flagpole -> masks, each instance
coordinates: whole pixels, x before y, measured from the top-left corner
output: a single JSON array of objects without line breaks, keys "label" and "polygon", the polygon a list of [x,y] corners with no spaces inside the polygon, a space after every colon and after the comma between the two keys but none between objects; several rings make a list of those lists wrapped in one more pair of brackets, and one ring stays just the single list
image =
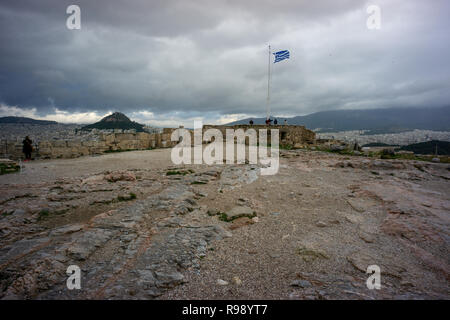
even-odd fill
[{"label": "flagpole", "polygon": [[266,119],[269,119],[270,113],[270,66],[271,52],[271,48],[269,44],[269,48],[268,65],[268,76],[267,99],[267,104],[266,109],[267,115]]}]

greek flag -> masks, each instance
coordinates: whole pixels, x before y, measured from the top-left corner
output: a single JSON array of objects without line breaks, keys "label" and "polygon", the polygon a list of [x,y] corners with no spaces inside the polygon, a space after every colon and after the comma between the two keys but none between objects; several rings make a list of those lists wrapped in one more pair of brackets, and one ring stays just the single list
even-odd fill
[{"label": "greek flag", "polygon": [[289,51],[287,50],[282,50],[284,51],[279,51],[275,53],[272,53],[275,55],[275,59],[274,63],[280,62],[281,61],[285,59],[289,59],[290,55]]}]

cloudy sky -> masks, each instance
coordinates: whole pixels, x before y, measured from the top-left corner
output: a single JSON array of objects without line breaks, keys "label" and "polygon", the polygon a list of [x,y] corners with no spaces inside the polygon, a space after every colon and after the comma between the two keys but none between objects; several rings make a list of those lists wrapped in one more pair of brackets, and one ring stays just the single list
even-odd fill
[{"label": "cloudy sky", "polygon": [[[277,116],[302,115],[323,110],[421,106],[430,107],[448,105],[450,100],[450,0],[379,0],[375,1],[351,0],[328,1],[318,0],[102,0],[15,0],[0,2],[0,116],[13,115],[56,120],[62,122],[90,123],[113,111],[122,111],[136,121],[159,126],[192,125],[194,119],[202,119],[208,123],[223,123],[247,117],[264,117],[267,86],[268,43],[275,50],[290,50],[292,58],[273,65],[272,88],[272,111]],[[67,7],[76,3],[81,9],[81,30],[70,30],[66,27]],[[370,15],[366,10],[369,5],[377,5],[381,10],[381,30],[369,30],[366,23]]]}]

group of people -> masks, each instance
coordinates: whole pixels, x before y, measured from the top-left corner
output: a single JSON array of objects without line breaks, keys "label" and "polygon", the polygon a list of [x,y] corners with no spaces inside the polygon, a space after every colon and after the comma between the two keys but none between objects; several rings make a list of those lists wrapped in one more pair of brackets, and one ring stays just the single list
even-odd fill
[{"label": "group of people", "polygon": [[[268,118],[265,120],[265,124],[267,125],[271,125],[273,121],[273,124],[276,125],[278,124],[278,120],[276,118],[273,120],[272,119]],[[249,122],[250,125],[253,125],[254,123],[252,119]],[[287,125],[287,119],[284,120],[284,125]]]}]

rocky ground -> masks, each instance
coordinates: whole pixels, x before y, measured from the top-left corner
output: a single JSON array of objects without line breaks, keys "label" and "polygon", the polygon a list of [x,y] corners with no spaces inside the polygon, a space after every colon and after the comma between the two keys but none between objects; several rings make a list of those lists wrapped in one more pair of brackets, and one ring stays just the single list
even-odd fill
[{"label": "rocky ground", "polygon": [[[21,173],[0,175],[0,299],[334,299],[449,299],[449,242],[450,172],[448,164],[349,157],[329,153],[306,151],[282,151],[279,174],[262,177],[259,165],[195,165],[174,167],[170,160],[170,149],[121,153],[65,160],[27,162]],[[81,290],[68,290],[66,286],[68,265],[77,265],[82,269]],[[368,265],[378,265],[381,270],[381,290],[369,290],[366,286]]]}]

